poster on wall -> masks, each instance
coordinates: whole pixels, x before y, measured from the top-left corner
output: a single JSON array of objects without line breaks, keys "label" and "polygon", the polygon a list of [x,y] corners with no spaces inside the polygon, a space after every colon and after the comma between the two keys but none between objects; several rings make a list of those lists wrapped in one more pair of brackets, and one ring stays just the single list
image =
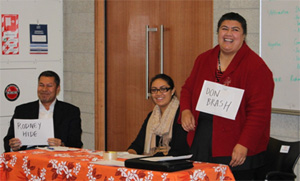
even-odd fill
[{"label": "poster on wall", "polygon": [[47,25],[41,24],[30,24],[30,54],[48,54],[48,38]]},{"label": "poster on wall", "polygon": [[19,53],[19,18],[18,14],[2,14],[1,18],[2,28],[1,26],[2,34],[2,55],[18,55]]}]

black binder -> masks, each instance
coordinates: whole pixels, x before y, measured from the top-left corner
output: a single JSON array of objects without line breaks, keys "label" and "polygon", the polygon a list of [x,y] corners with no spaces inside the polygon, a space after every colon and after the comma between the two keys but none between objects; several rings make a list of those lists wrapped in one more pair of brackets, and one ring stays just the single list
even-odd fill
[{"label": "black binder", "polygon": [[189,160],[185,159],[178,160],[160,161],[152,161],[142,160],[143,158],[147,158],[145,157],[141,158],[137,158],[129,159],[125,160],[125,167],[132,168],[142,169],[158,171],[171,172],[187,169],[192,168],[193,166],[193,162]]}]

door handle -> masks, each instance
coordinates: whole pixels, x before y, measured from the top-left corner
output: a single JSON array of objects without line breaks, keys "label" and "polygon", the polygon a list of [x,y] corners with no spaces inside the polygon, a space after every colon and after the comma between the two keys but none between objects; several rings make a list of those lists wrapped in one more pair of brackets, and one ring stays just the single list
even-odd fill
[{"label": "door handle", "polygon": [[[146,58],[145,62],[146,66],[146,99],[150,98],[149,97],[149,78],[149,32],[156,32],[157,30],[157,28],[149,28],[149,25],[146,25]],[[160,27],[160,73],[163,74],[164,62],[164,51],[163,47],[164,43],[164,27],[162,24]]]},{"label": "door handle", "polygon": [[164,62],[164,45],[163,47],[164,43],[164,27],[162,24],[160,27],[160,43],[161,47],[160,48],[161,51],[160,54],[161,52],[160,56],[161,55],[160,59],[161,67],[160,65],[161,70],[161,72],[160,70],[161,74],[163,74]]},{"label": "door handle", "polygon": [[149,97],[149,86],[148,88],[149,81],[148,83],[149,79],[149,32],[156,32],[157,30],[157,28],[149,28],[149,25],[146,25],[146,58],[145,62],[146,66],[146,99],[150,98]]}]

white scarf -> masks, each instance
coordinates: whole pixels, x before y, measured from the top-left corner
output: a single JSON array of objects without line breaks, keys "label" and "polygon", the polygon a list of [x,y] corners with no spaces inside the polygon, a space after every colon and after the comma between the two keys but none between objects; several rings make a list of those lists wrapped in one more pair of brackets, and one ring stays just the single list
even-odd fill
[{"label": "white scarf", "polygon": [[170,140],[171,142],[172,135],[172,131],[174,120],[177,110],[179,106],[179,101],[176,96],[173,96],[173,97],[167,108],[164,112],[162,116],[161,114],[160,107],[157,105],[155,106],[151,115],[148,122],[146,129],[145,143],[144,150],[144,154],[151,155],[155,152],[156,146],[156,135],[158,135],[162,137],[162,145],[159,146],[168,146],[168,152],[170,148],[169,145]]}]

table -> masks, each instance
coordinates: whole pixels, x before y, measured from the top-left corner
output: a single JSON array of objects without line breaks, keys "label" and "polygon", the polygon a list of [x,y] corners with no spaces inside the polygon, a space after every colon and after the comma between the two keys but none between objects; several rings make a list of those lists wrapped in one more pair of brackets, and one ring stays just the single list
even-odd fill
[{"label": "table", "polygon": [[133,169],[124,167],[108,166],[93,164],[89,162],[94,161],[98,161],[104,158],[99,154],[94,154],[95,152],[85,149],[80,149],[72,151],[50,151],[39,149],[33,149],[35,150],[30,150],[15,152],[3,153],[0,157],[0,181],[11,180],[93,180],[103,180],[107,181],[122,180],[141,180],[148,181],[155,180],[153,181],[161,180],[165,181],[180,180],[235,180],[230,169],[227,165],[219,164],[195,162],[193,168],[175,172],[165,172],[137,169]]}]

